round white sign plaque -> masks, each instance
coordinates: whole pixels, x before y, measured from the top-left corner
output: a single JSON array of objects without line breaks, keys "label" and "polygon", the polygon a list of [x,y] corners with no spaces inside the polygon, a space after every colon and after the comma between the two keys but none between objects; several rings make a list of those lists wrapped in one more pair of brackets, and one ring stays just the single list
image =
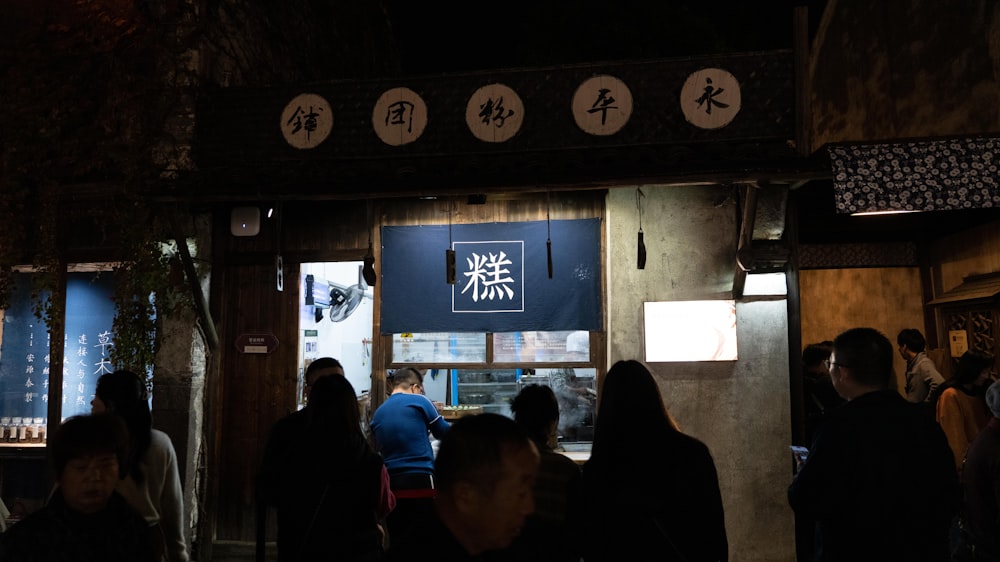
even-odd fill
[{"label": "round white sign plaque", "polygon": [[372,117],[373,128],[380,139],[386,144],[393,146],[401,146],[415,141],[421,136],[428,122],[427,108],[423,99],[416,92],[404,87],[399,87],[384,92],[377,101],[374,107]]},{"label": "round white sign plaque", "polygon": [[498,143],[505,142],[514,136],[520,130],[524,116],[524,106],[522,101],[515,91],[503,84],[495,83],[480,87],[469,99],[466,110],[466,122],[469,129],[476,138],[485,142]]},{"label": "round white sign plaque", "polygon": [[329,103],[321,96],[310,93],[303,93],[292,99],[285,107],[282,113],[280,125],[283,136],[288,144],[297,149],[311,149],[322,143],[329,135],[333,127],[334,117]]},{"label": "round white sign plaque", "polygon": [[575,92],[572,102],[572,112],[577,125],[584,131],[592,135],[605,136],[617,133],[629,121],[633,108],[633,99],[629,88],[618,78],[607,75],[599,75],[584,81]]},{"label": "round white sign plaque", "polygon": [[689,75],[681,89],[680,100],[681,109],[687,121],[697,127],[704,129],[716,129],[726,126],[735,118],[741,107],[741,95],[739,83],[733,75],[727,71],[716,68],[704,68]]}]

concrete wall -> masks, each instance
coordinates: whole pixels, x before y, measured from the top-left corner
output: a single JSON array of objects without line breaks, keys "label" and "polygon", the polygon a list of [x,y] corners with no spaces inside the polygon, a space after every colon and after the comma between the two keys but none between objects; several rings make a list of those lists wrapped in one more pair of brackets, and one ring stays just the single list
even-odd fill
[{"label": "concrete wall", "polygon": [[[719,475],[730,545],[730,561],[794,561],[793,514],[786,501],[786,490],[792,476],[788,447],[791,442],[789,390],[787,303],[785,299],[741,302],[737,304],[738,360],[734,362],[662,363],[650,364],[668,407],[684,431],[706,443],[713,455]],[[731,298],[737,236],[736,209],[727,187],[663,187],[643,186],[643,228],[648,254],[645,270],[636,269],[636,235],[638,224],[635,188],[610,189],[607,201],[608,366],[621,359],[643,359],[643,301],[657,301]]]},{"label": "concrete wall", "polygon": [[977,134],[1000,130],[1000,5],[994,0],[971,0],[956,2],[897,0],[862,2],[847,0],[830,0],[814,42],[809,71],[813,126],[813,149],[830,142]]}]

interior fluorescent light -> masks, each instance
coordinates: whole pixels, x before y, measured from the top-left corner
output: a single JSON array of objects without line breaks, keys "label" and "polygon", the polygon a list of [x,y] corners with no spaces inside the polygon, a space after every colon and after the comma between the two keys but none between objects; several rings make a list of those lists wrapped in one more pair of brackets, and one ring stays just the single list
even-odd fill
[{"label": "interior fluorescent light", "polygon": [[746,276],[743,293],[744,296],[776,296],[787,295],[787,286],[785,273],[781,272],[774,273],[750,274]]},{"label": "interior fluorescent light", "polygon": [[849,216],[867,216],[884,215],[899,214],[910,213],[914,213],[923,212],[920,210],[879,210],[877,211],[868,211],[853,213]]}]

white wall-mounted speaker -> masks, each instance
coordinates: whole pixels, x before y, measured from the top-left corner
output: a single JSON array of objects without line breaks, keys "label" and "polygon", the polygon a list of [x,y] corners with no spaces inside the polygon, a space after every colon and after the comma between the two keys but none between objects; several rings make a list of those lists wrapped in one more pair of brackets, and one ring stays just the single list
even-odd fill
[{"label": "white wall-mounted speaker", "polygon": [[231,233],[235,236],[244,237],[257,235],[260,230],[260,209],[257,207],[245,206],[247,207],[234,207],[231,213]]}]

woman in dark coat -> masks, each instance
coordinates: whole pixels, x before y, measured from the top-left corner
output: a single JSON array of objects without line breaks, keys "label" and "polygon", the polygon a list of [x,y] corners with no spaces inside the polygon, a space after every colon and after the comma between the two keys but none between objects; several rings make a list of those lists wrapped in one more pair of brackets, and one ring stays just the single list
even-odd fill
[{"label": "woman in dark coat", "polygon": [[278,558],[281,562],[307,562],[315,560],[376,561],[382,558],[382,533],[378,521],[387,515],[393,504],[381,456],[372,449],[362,432],[355,391],[344,376],[330,375],[319,378],[313,385],[305,409],[280,419],[271,430],[258,478],[258,500],[263,506],[274,506],[277,512],[277,535]]},{"label": "woman in dark coat", "polygon": [[667,411],[656,383],[648,369],[640,361],[618,361],[608,372],[603,384],[591,456],[583,468],[584,498],[588,528],[584,557],[587,562],[622,560],[650,560],[696,562],[728,561],[728,547],[722,501],[714,462],[707,447],[700,441],[681,432]]}]

